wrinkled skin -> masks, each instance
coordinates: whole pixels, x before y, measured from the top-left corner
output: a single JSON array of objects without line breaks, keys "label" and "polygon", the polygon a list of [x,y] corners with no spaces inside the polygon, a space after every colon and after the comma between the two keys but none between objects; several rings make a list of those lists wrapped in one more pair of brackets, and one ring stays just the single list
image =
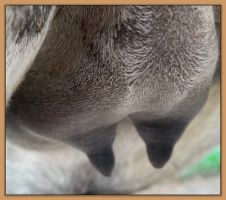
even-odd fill
[{"label": "wrinkled skin", "polygon": [[[50,10],[41,22],[42,26],[36,29],[34,25],[30,25],[37,34],[31,33],[29,29],[19,34],[20,37],[34,38],[38,36],[48,21],[48,30],[43,34],[40,49],[36,50],[34,58],[29,66],[25,77],[18,86],[10,100],[7,112],[7,123],[25,127],[35,133],[50,139],[60,141],[71,145],[85,152],[93,165],[104,175],[109,176],[114,166],[114,154],[112,149],[117,123],[127,116],[131,118],[139,133],[146,145],[149,158],[154,167],[162,167],[169,160],[175,144],[192,118],[196,115],[205,102],[216,66],[218,54],[218,50],[213,10],[211,6],[58,6],[53,12],[53,18],[49,17]],[[20,45],[23,40],[16,38],[14,42]],[[17,27],[10,27],[17,32]]]}]

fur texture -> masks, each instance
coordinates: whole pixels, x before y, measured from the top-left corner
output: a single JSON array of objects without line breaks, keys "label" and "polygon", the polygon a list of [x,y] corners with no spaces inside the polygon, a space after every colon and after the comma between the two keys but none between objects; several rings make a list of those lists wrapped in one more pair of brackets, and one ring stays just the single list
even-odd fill
[{"label": "fur texture", "polygon": [[[23,132],[32,132],[50,140],[66,143],[85,152],[93,165],[103,174],[110,175],[114,165],[114,154],[112,149],[117,123],[127,116],[131,118],[147,147],[147,152],[150,160],[155,167],[162,167],[168,160],[175,144],[190,121],[197,113],[205,102],[215,69],[218,56],[218,50],[213,10],[212,6],[58,6],[51,16],[48,8],[38,27],[28,20],[18,33],[14,40],[14,44],[23,42],[23,38],[34,38],[34,30],[42,42],[38,42],[40,46],[33,50],[32,58],[26,59],[32,64],[24,79],[15,92],[7,111],[8,125],[23,128]],[[7,69],[11,67],[11,63],[7,62]],[[39,30],[43,28],[43,35]],[[27,70],[22,70],[24,75]],[[14,89],[8,89],[12,93]],[[7,77],[7,81],[12,79]]]},{"label": "fur texture", "polygon": [[40,48],[48,30],[54,15],[55,7],[53,6],[6,6],[6,89],[6,103],[7,107],[13,93],[21,82],[23,80],[24,76],[29,69],[36,55]]}]

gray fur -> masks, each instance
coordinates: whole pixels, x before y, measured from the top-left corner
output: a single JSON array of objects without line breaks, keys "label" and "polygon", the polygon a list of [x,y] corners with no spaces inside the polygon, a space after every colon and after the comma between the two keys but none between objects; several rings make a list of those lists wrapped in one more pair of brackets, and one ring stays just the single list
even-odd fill
[{"label": "gray fur", "polygon": [[11,6],[10,8],[14,14],[13,16],[13,20],[11,24],[11,29],[10,29],[13,36],[11,40],[15,40],[15,44],[21,42],[23,38],[28,37],[26,38],[31,38],[40,33],[44,26],[49,16],[49,14],[51,10],[51,6]]},{"label": "gray fur", "polygon": [[55,10],[55,6],[6,6],[6,89],[6,105],[8,106],[10,100],[12,95],[21,82],[24,78],[24,76],[31,66],[31,62],[32,63],[39,50],[46,35],[52,20],[54,16]]},{"label": "gray fur", "polygon": [[106,175],[110,175],[114,164],[114,156],[112,152],[112,145],[115,133],[115,127],[125,116],[130,116],[147,146],[147,151],[151,162],[157,167],[162,167],[169,158],[176,142],[189,122],[201,108],[206,99],[215,69],[218,56],[218,50],[213,10],[212,6],[58,6],[56,13],[43,43],[22,83],[16,91],[12,98],[8,113],[9,123],[15,123],[18,127],[22,125],[33,132],[50,139],[67,143],[85,152],[99,171]]}]

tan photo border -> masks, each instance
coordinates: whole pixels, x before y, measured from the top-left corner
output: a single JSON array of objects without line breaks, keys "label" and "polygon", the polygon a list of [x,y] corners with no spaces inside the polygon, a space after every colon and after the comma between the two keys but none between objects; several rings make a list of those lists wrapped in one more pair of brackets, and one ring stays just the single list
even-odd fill
[{"label": "tan photo border", "polygon": [[[54,0],[45,1],[41,0],[1,0],[0,3],[0,46],[1,44],[0,53],[0,78],[1,82],[0,87],[0,113],[1,111],[0,120],[0,131],[1,135],[0,144],[1,151],[0,152],[0,199],[47,199],[79,199],[83,200],[92,198],[101,199],[130,199],[155,199],[159,200],[164,199],[171,199],[171,200],[184,198],[189,199],[226,199],[226,188],[225,186],[226,174],[224,169],[226,168],[225,164],[225,160],[222,159],[225,151],[226,151],[225,130],[226,128],[224,123],[226,109],[223,102],[226,102],[226,90],[224,86],[226,85],[226,73],[225,68],[226,66],[224,54],[226,50],[225,38],[226,30],[226,20],[222,20],[226,18],[226,0],[148,0],[113,0],[109,1],[103,0],[73,0],[64,0],[66,1]],[[51,5],[58,4],[82,5],[89,4],[100,4],[98,5],[108,4],[112,5],[113,4],[119,5],[120,4],[147,4],[151,5],[174,4],[183,4],[190,5],[188,4],[203,5],[221,5],[221,129],[220,127],[221,133],[221,185],[221,195],[14,195],[5,195],[5,186],[6,188],[5,179],[5,169],[6,165],[5,154],[5,6],[13,4],[25,4],[47,4]]]}]

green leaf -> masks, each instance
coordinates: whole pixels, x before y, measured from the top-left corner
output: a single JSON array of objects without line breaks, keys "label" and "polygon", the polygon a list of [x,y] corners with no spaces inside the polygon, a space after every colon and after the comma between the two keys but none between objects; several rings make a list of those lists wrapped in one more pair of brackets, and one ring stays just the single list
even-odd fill
[{"label": "green leaf", "polygon": [[195,164],[188,167],[183,171],[182,172],[179,176],[180,179],[186,179],[191,177],[195,175],[208,176],[217,174],[220,170],[220,145],[218,145],[218,146],[212,149],[208,154],[204,155],[202,159],[201,159],[196,163]]}]

